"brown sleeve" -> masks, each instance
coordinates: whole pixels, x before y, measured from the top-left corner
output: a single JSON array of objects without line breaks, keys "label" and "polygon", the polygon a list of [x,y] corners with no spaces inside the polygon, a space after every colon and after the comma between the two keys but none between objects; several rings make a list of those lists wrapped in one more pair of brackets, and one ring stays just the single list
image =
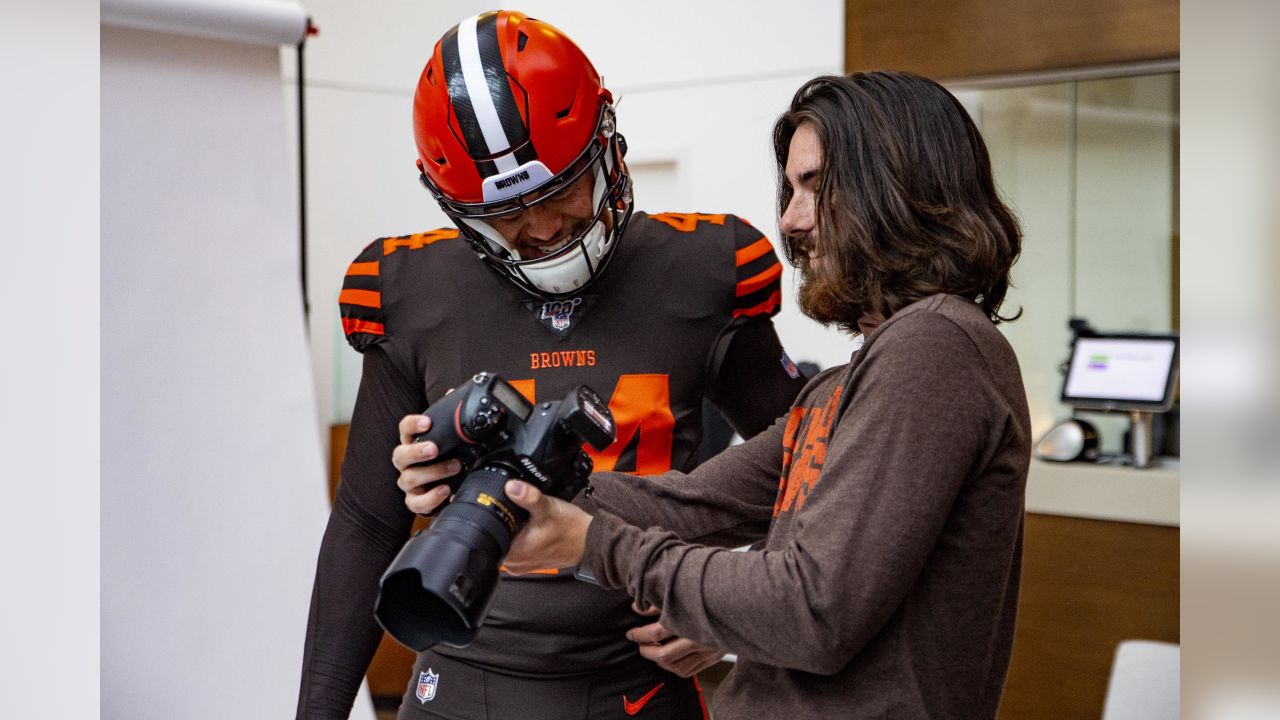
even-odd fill
[{"label": "brown sleeve", "polygon": [[383,633],[373,616],[379,578],[407,538],[414,517],[404,505],[404,496],[395,483],[399,474],[391,462],[391,454],[398,441],[398,422],[404,415],[422,411],[422,393],[391,360],[383,343],[365,349],[362,374],[335,503],[321,544],[306,633],[297,714],[299,720],[348,718],[354,699]]},{"label": "brown sleeve", "polygon": [[767,316],[736,319],[718,340],[712,355],[708,396],[742,438],[750,438],[766,429],[789,409],[794,399],[806,383],[806,379],[792,363],[796,376],[792,376],[784,363],[785,354],[773,323]]},{"label": "brown sleeve", "polygon": [[772,319],[780,312],[783,294],[781,284],[782,265],[769,240],[745,219],[732,215],[725,215],[725,226],[731,230],[734,276],[731,321],[715,344],[708,363],[707,378],[707,395],[742,438],[750,438],[767,428],[789,409],[798,392],[805,386],[806,380],[789,360],[784,367],[784,353]]},{"label": "brown sleeve", "polygon": [[781,440],[786,418],[782,417],[766,430],[747,441],[729,448],[686,475],[675,471],[656,476],[638,477],[622,473],[597,473],[591,477],[592,495],[578,502],[590,512],[605,511],[622,517],[641,528],[660,526],[689,541],[726,546],[737,546],[760,540],[767,531],[777,493],[782,457]]},{"label": "brown sleeve", "polygon": [[[839,671],[866,644],[901,605],[943,530],[960,488],[1000,437],[1004,402],[969,337],[945,319],[929,312],[905,317],[863,359],[849,405],[858,409],[844,414],[832,430],[823,467],[804,504],[790,517],[784,537],[771,537],[766,550],[742,553],[684,543],[668,531],[630,526],[607,512],[598,513],[590,526],[584,559],[605,587],[625,588],[634,598],[663,608],[661,622],[673,632],[762,663],[827,675]],[[714,471],[732,476],[738,464],[722,463]]]}]

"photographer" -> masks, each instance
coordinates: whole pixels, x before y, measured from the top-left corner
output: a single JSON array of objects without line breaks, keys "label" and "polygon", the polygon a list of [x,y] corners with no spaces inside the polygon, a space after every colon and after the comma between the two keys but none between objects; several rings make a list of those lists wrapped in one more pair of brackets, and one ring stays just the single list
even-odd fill
[{"label": "photographer", "polygon": [[[592,475],[594,493],[573,505],[544,495],[526,482],[507,482],[506,493],[532,515],[504,561],[513,572],[582,565],[608,588],[624,588],[637,602],[661,608],[661,628],[737,654],[737,666],[713,699],[716,718],[994,718],[1010,658],[1019,582],[1024,492],[1030,454],[1029,420],[1018,361],[995,326],[1021,242],[1018,224],[995,192],[987,151],[975,126],[956,99],[931,80],[908,74],[879,72],[815,79],[801,88],[774,130],[784,248],[804,277],[798,300],[808,316],[865,335],[865,343],[848,364],[818,374],[801,393],[786,419],[688,473],[671,472],[639,481],[609,473]],[[420,468],[404,468],[412,444],[397,449],[402,488],[414,489]],[[764,540],[752,553],[707,546]],[[659,639],[663,631],[651,630],[639,640]]]},{"label": "photographer", "polygon": [[[351,263],[340,299],[346,338],[365,358],[336,500],[320,551],[304,653],[297,718],[345,718],[382,634],[372,615],[380,576],[407,539],[414,518],[396,485],[397,469],[387,462],[398,442],[395,422],[408,413],[419,412],[481,369],[500,374],[532,401],[555,400],[582,382],[598,390],[617,421],[617,442],[593,455],[596,468],[649,474],[693,468],[699,454],[704,396],[714,402],[741,435],[750,438],[785,413],[804,381],[785,357],[770,318],[779,311],[781,266],[766,237],[734,215],[633,212],[631,187],[611,97],[588,58],[557,28],[515,12],[499,11],[468,18],[440,38],[422,74],[412,107],[420,180],[458,227],[374,241]],[[400,717],[495,718],[626,718],[634,711],[667,718],[703,718],[703,703],[693,673],[719,660],[720,649],[674,639],[658,655],[626,638],[630,630],[655,627],[653,620],[636,613],[627,594],[577,582],[570,571],[500,579],[486,625],[466,649],[440,646],[420,654],[400,711]],[[415,469],[423,483],[457,473],[457,463]],[[416,448],[418,462],[436,457],[433,442]],[[426,495],[436,505],[449,493],[443,487]]]}]

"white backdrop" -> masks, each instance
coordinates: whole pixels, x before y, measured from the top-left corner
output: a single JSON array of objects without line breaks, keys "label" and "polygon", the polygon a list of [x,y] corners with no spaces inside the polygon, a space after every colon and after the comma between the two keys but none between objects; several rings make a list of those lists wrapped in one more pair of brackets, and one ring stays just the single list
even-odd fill
[{"label": "white backdrop", "polygon": [[0,479],[3,483],[0,553],[4,592],[0,596],[0,634],[4,667],[0,675],[0,718],[46,718],[67,709],[80,717],[97,717],[99,689],[98,462],[99,458],[98,293],[98,6],[83,0],[54,0],[50,2],[5,4],[0,25],[0,86],[5,87],[0,182],[0,244],[6,275],[0,286],[0,300],[15,330],[0,340]]},{"label": "white backdrop", "polygon": [[[101,38],[102,522],[102,716],[113,720],[293,717],[314,561],[328,509],[299,284],[297,214],[276,39],[253,38],[258,44],[172,34],[103,25]],[[301,18],[298,5],[263,0],[273,10],[289,7]]]}]

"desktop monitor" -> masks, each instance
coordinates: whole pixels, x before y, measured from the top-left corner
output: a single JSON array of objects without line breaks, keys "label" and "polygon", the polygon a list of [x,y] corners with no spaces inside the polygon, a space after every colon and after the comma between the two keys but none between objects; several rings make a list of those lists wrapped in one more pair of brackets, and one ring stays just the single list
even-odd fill
[{"label": "desktop monitor", "polygon": [[1178,373],[1178,355],[1179,339],[1177,335],[1131,335],[1076,336],[1068,370],[1063,386],[1061,401],[1079,409],[1154,412],[1162,412],[1171,409]]}]

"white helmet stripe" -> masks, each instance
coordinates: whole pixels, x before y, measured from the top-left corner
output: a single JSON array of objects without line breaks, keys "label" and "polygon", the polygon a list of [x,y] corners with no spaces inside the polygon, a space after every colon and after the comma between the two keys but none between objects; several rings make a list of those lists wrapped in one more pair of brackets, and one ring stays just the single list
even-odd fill
[{"label": "white helmet stripe", "polygon": [[[469,98],[487,146],[492,149],[505,149],[511,146],[503,128],[487,83],[480,55],[477,33],[477,24],[480,16],[476,15],[460,23],[458,29],[458,53]],[[494,160],[498,173],[504,173],[515,169],[518,165],[513,153],[508,152]]]}]

